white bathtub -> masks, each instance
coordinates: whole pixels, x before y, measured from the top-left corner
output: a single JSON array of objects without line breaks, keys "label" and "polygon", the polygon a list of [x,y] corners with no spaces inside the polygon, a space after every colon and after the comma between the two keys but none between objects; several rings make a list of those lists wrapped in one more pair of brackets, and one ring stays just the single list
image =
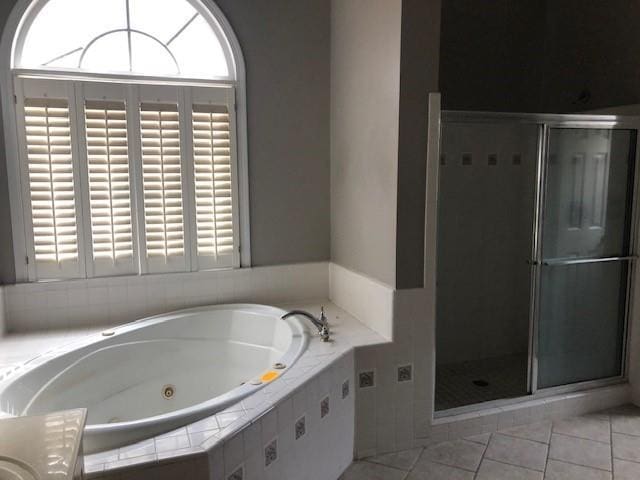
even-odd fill
[{"label": "white bathtub", "polygon": [[307,334],[299,319],[292,317],[282,321],[283,310],[268,306],[237,304],[194,308],[144,319],[96,335],[96,341],[54,357],[39,365],[36,358],[0,383],[0,410],[14,416],[38,414],[79,407],[89,408],[84,440],[85,452],[91,453],[127,444],[183,426],[227,408],[283,374],[303,352],[308,342]]}]

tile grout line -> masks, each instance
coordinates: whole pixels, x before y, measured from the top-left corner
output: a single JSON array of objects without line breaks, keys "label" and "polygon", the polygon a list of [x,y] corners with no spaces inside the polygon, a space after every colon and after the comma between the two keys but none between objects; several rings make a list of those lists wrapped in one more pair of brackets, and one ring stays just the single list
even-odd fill
[{"label": "tile grout line", "polygon": [[581,437],[574,435],[567,434],[563,433],[553,432],[551,433],[557,435],[561,436],[581,440],[585,440],[594,442],[598,443],[602,445],[610,445],[610,443],[592,439],[590,438]]},{"label": "tile grout line", "polygon": [[476,470],[474,473],[474,480],[476,480],[478,476],[479,471],[483,461],[484,461],[486,452],[492,439],[495,432],[491,432],[489,438],[487,442],[484,446],[485,447],[482,454]]},{"label": "tile grout line", "polygon": [[614,462],[613,441],[613,425],[612,419],[610,414],[607,414],[609,421],[610,444],[611,466],[611,471],[612,479],[615,478],[614,466]]}]

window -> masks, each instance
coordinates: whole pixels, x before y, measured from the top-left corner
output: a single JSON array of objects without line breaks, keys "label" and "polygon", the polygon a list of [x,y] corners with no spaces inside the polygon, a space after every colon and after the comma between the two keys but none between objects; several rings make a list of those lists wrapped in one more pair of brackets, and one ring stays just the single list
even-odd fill
[{"label": "window", "polygon": [[24,233],[26,279],[30,281],[146,273],[179,272],[240,266],[240,227],[246,225],[246,203],[240,208],[240,190],[246,179],[246,166],[239,170],[238,123],[236,98],[245,91],[237,78],[237,61],[217,19],[196,1],[168,0],[160,4],[155,0],[51,0],[37,3],[16,37],[16,47],[11,75],[14,88],[17,147],[17,168],[22,208],[12,210],[21,222]]}]

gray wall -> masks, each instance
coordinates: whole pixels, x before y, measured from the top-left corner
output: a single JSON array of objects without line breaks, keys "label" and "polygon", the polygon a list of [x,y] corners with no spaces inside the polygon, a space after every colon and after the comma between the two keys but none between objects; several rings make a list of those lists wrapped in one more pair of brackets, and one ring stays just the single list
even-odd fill
[{"label": "gray wall", "polygon": [[400,76],[399,127],[397,223],[396,286],[400,289],[422,287],[424,274],[424,239],[427,123],[429,93],[438,91],[439,42],[440,38],[440,0],[403,0],[402,7],[401,69]]},{"label": "gray wall", "polygon": [[[4,145],[4,139],[2,125],[2,119],[0,114],[0,284],[12,283],[15,278],[15,272],[13,254],[12,229],[10,217],[10,210],[6,166],[6,155]],[[13,5],[12,1],[0,2],[0,25],[3,25],[10,12]]]},{"label": "gray wall", "polygon": [[399,97],[400,82],[401,0],[333,0],[331,16],[331,259],[348,268],[365,274],[390,285],[395,285],[396,269],[396,224]]},{"label": "gray wall", "polygon": [[242,47],[247,69],[250,204],[252,261],[254,265],[262,265],[323,260],[329,260],[329,134],[330,2],[326,0],[217,0],[218,4],[233,27]]},{"label": "gray wall", "polygon": [[488,8],[486,3],[475,0],[442,0],[442,12],[440,66],[440,82],[443,108],[455,110],[534,111],[538,110],[538,94],[541,69],[543,30],[545,19],[545,0],[493,0]]},{"label": "gray wall", "polygon": [[640,60],[640,36],[637,31],[637,25],[640,20],[640,2],[624,0],[609,0],[604,3],[575,0],[547,1],[547,17],[545,33],[544,70],[541,86],[541,103],[544,110],[556,112],[572,112],[621,105],[640,103]]},{"label": "gray wall", "polygon": [[637,59],[640,51],[640,38],[635,27],[640,17],[640,3],[626,0],[612,0],[605,3],[576,0],[493,0],[489,9],[481,2],[470,0],[443,0],[440,77],[444,109],[567,113],[640,102],[640,63]]},{"label": "gray wall", "polygon": [[[330,2],[326,0],[306,0],[302,2],[287,0],[217,0],[235,31],[244,53],[247,70],[250,205],[252,261],[254,265],[264,265],[323,260],[329,260],[329,142]],[[14,278],[4,154],[2,147],[2,165],[0,169],[0,280],[10,284]],[[0,1],[0,24],[4,24],[15,0]]]}]

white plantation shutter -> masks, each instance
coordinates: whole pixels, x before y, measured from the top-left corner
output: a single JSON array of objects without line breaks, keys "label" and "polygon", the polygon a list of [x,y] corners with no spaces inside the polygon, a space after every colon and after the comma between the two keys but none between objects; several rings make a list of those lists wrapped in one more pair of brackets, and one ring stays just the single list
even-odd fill
[{"label": "white plantation shutter", "polygon": [[25,99],[25,113],[26,143],[30,188],[30,193],[36,262],[60,262],[78,259],[78,235],[76,222],[75,199],[69,107],[67,100],[41,99]]},{"label": "white plantation shutter", "polygon": [[193,124],[194,177],[197,244],[197,255],[201,264],[204,257],[211,257],[220,263],[226,261],[231,264],[234,252],[234,217],[233,207],[230,115],[227,106],[205,105],[194,105],[192,114]]},{"label": "white plantation shutter", "polygon": [[88,277],[140,273],[173,272],[240,266],[234,89],[228,86],[128,85],[103,81],[73,81],[16,77],[17,121],[20,136],[21,171],[29,280]]},{"label": "white plantation shutter", "polygon": [[84,265],[81,246],[82,230],[78,220],[78,178],[77,174],[74,121],[75,112],[70,103],[72,90],[62,82],[51,83],[32,80],[17,83],[18,101],[18,127],[24,134],[20,136],[23,177],[23,191],[30,215],[25,215],[25,224],[31,235],[27,242],[27,250],[30,261],[29,267],[30,279],[35,280],[78,277],[84,275]]},{"label": "white plantation shutter", "polygon": [[182,154],[181,148],[180,119],[178,105],[169,103],[142,103],[140,107],[140,137],[142,157],[142,180],[146,255],[149,271],[160,271],[181,270],[185,268],[185,251],[186,247],[184,222]]},{"label": "white plantation shutter", "polygon": [[86,146],[86,162],[93,268],[95,275],[102,275],[133,272],[135,267],[134,260],[135,256],[134,235],[132,216],[132,197],[131,193],[127,112],[124,101],[86,100],[84,107]]}]

